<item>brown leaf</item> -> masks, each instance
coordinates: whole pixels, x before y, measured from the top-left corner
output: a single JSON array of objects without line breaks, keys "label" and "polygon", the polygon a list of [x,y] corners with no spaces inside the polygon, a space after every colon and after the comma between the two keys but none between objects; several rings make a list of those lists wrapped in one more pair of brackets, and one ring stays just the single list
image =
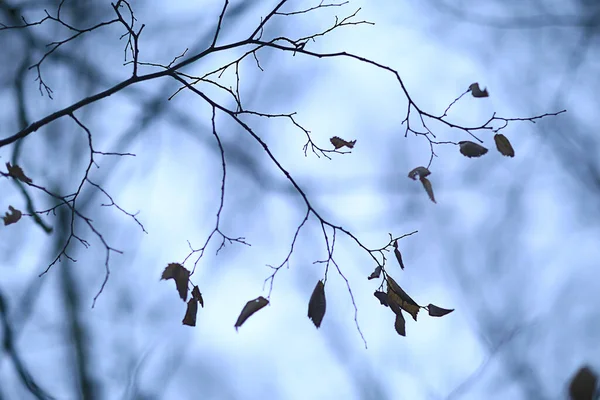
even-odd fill
[{"label": "brown leaf", "polygon": [[198,308],[198,301],[194,298],[192,296],[188,302],[186,312],[184,317],[182,321],[182,324],[190,326],[196,326],[196,320]]},{"label": "brown leaf", "polygon": [[32,183],[32,180],[24,174],[23,170],[17,165],[12,166],[10,162],[6,162],[6,166],[8,170],[8,175],[23,182],[28,183]]},{"label": "brown leaf", "polygon": [[431,173],[426,167],[420,166],[415,168],[409,172],[408,177],[414,180],[416,180],[418,175],[419,178],[423,178],[431,174]]},{"label": "brown leaf", "polygon": [[374,294],[375,297],[379,300],[381,304],[387,307],[389,307],[387,294],[385,292],[379,291],[375,291]]},{"label": "brown leaf", "polygon": [[502,134],[495,134],[494,137],[497,149],[502,155],[510,157],[514,157],[515,153],[513,148],[509,140]]},{"label": "brown leaf", "polygon": [[379,278],[381,274],[382,268],[381,266],[377,266],[373,272],[369,275],[368,280],[370,280],[374,279]]},{"label": "brown leaf", "polygon": [[236,330],[252,315],[256,312],[265,307],[270,302],[262,296],[260,296],[253,300],[248,301],[241,312],[235,324]]},{"label": "brown leaf", "polygon": [[398,248],[398,245],[397,240],[395,240],[393,245],[394,249],[394,253],[397,260],[402,270],[403,268],[404,270],[404,265],[403,263],[402,256]]},{"label": "brown leaf", "polygon": [[203,308],[204,306],[203,299],[200,291],[199,290],[198,286],[194,285],[193,289],[191,294],[193,299],[195,299]]},{"label": "brown leaf", "polygon": [[421,177],[420,180],[431,201],[435,203],[436,203],[436,200],[435,200],[431,182],[426,178],[425,177]]},{"label": "brown leaf", "polygon": [[417,319],[417,315],[419,311],[420,307],[400,286],[396,283],[390,275],[387,275],[386,279],[388,284],[387,290],[387,294],[388,302],[393,311],[397,314],[399,310],[395,306],[399,307],[410,314],[416,322]]},{"label": "brown leaf", "polygon": [[460,147],[460,152],[465,156],[471,158],[475,157],[479,157],[487,153],[488,149],[474,142],[470,141],[460,141],[458,143]]},{"label": "brown leaf", "polygon": [[450,313],[454,311],[454,309],[446,309],[436,306],[432,304],[429,304],[427,308],[428,308],[429,315],[435,317],[441,317]]},{"label": "brown leaf", "polygon": [[474,98],[481,98],[488,97],[489,95],[487,88],[483,90],[480,89],[479,85],[477,82],[470,84],[469,88]]},{"label": "brown leaf", "polygon": [[326,301],[324,289],[324,285],[323,281],[319,280],[316,285],[314,289],[309,302],[308,311],[308,316],[313,322],[316,327],[319,328],[325,314],[326,308]]},{"label": "brown leaf", "polygon": [[351,141],[347,141],[339,137],[335,136],[331,138],[330,137],[330,141],[336,150],[341,148],[345,146],[351,149],[353,148],[356,142],[356,140]]},{"label": "brown leaf", "polygon": [[598,379],[595,373],[588,367],[586,366],[580,368],[576,374],[572,379],[569,386],[569,393],[572,400],[593,400]]},{"label": "brown leaf", "polygon": [[403,316],[401,310],[400,312],[396,314],[395,323],[395,329],[398,334],[405,337],[406,336],[405,325],[405,320]]},{"label": "brown leaf", "polygon": [[5,212],[5,216],[2,217],[5,226],[8,225],[15,223],[19,221],[22,215],[21,211],[9,205],[8,210],[9,208],[9,212]]},{"label": "brown leaf", "polygon": [[162,280],[174,279],[178,293],[183,301],[187,301],[188,285],[190,272],[179,263],[170,263],[165,269],[162,274],[161,279]]}]

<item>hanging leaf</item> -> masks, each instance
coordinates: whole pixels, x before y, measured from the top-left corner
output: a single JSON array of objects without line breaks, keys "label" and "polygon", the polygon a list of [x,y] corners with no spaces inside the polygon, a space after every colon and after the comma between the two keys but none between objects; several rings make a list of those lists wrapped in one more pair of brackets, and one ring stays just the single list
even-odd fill
[{"label": "hanging leaf", "polygon": [[382,268],[381,266],[377,266],[374,271],[369,275],[368,280],[370,280],[374,279],[379,278],[381,274]]},{"label": "hanging leaf", "polygon": [[7,162],[6,165],[8,171],[8,175],[23,182],[28,183],[32,183],[32,180],[24,174],[23,170],[17,165],[12,166],[10,162]]},{"label": "hanging leaf", "polygon": [[353,148],[356,142],[356,140],[351,141],[347,141],[339,137],[335,136],[331,138],[330,137],[330,141],[336,150],[341,148],[343,147],[347,147],[351,149]]},{"label": "hanging leaf", "polygon": [[477,82],[470,84],[469,89],[474,97],[477,98],[481,98],[488,97],[489,95],[487,89],[481,90],[478,83]]},{"label": "hanging leaf", "polygon": [[248,301],[241,312],[235,324],[236,330],[252,315],[256,312],[265,307],[270,302],[262,296],[260,296],[253,300]]},{"label": "hanging leaf", "polygon": [[316,327],[319,328],[325,314],[326,308],[326,301],[323,281],[319,280],[316,285],[311,296],[308,307],[308,316],[313,322]]},{"label": "hanging leaf", "polygon": [[430,316],[437,317],[441,317],[450,313],[454,311],[454,309],[446,309],[436,306],[432,304],[429,304],[427,308]]},{"label": "hanging leaf", "polygon": [[594,395],[598,379],[595,373],[588,367],[586,366],[580,368],[576,374],[572,379],[569,386],[569,392],[571,400],[590,400],[594,399]]},{"label": "hanging leaf", "polygon": [[507,138],[502,134],[495,134],[494,137],[495,142],[498,150],[502,155],[510,157],[514,157],[515,153],[513,148],[511,144]]},{"label": "hanging leaf", "polygon": [[188,285],[190,272],[179,263],[170,263],[165,269],[162,274],[161,279],[162,280],[174,279],[178,293],[183,301],[187,301]]},{"label": "hanging leaf", "polygon": [[398,248],[398,245],[397,240],[395,240],[393,245],[394,249],[394,253],[397,260],[402,270],[403,268],[404,270],[404,266],[401,254]]},{"label": "hanging leaf", "polygon": [[426,178],[425,177],[421,177],[420,180],[431,201],[435,203],[436,203],[436,200],[435,200],[431,182]]},{"label": "hanging leaf", "polygon": [[5,212],[5,216],[2,217],[5,226],[15,223],[19,221],[22,215],[21,211],[9,205],[8,210],[9,208],[9,212]]},{"label": "hanging leaf", "polygon": [[395,323],[395,329],[398,334],[405,337],[406,335],[405,326],[405,322],[404,315],[403,317],[401,310],[400,312],[396,314]]},{"label": "hanging leaf", "polygon": [[191,294],[193,299],[195,299],[203,308],[204,306],[203,299],[200,291],[199,290],[198,286],[194,285],[193,289]]},{"label": "hanging leaf", "polygon": [[414,180],[416,180],[418,175],[419,178],[423,178],[431,174],[431,172],[426,168],[422,166],[420,166],[415,168],[409,172],[408,177]]},{"label": "hanging leaf", "polygon": [[379,300],[381,304],[387,307],[389,307],[388,298],[386,293],[381,291],[375,291],[374,294],[375,297]]},{"label": "hanging leaf", "polygon": [[397,306],[410,314],[416,322],[420,306],[397,284],[389,274],[386,278],[388,285],[387,290],[387,294],[388,302],[393,311],[398,314]]},{"label": "hanging leaf", "polygon": [[460,152],[465,156],[471,158],[475,157],[479,157],[487,153],[488,149],[478,144],[471,141],[460,141],[458,143],[460,147]]},{"label": "hanging leaf", "polygon": [[194,298],[192,296],[188,302],[186,312],[182,322],[183,325],[194,326],[196,326],[196,322],[198,307],[198,301]]}]

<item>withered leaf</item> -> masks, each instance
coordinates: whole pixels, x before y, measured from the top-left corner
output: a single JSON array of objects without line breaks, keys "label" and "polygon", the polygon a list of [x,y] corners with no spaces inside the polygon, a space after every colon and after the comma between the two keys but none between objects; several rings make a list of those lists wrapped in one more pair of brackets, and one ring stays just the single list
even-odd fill
[{"label": "withered leaf", "polygon": [[196,326],[196,322],[198,307],[198,301],[194,298],[192,296],[188,302],[186,312],[184,317],[182,321],[182,324],[190,326]]},{"label": "withered leaf", "polygon": [[388,284],[387,291],[387,296],[388,302],[393,311],[397,314],[398,312],[396,305],[411,315],[416,322],[417,317],[420,307],[393,279],[391,276],[387,275],[386,279]]},{"label": "withered leaf", "polygon": [[502,134],[495,134],[494,137],[495,142],[498,150],[502,155],[510,157],[514,157],[515,153],[513,148],[509,140]]},{"label": "withered leaf", "polygon": [[432,304],[429,304],[427,308],[428,308],[429,315],[435,317],[441,317],[450,313],[454,311],[454,309],[446,309],[436,306]]},{"label": "withered leaf", "polygon": [[23,170],[17,165],[12,166],[10,162],[7,162],[6,165],[8,171],[8,175],[23,182],[28,183],[32,183],[32,180],[24,174]]},{"label": "withered leaf", "polygon": [[162,274],[161,279],[162,280],[174,279],[178,293],[183,301],[187,301],[188,284],[190,272],[179,263],[170,263],[165,269]]},{"label": "withered leaf", "polygon": [[373,272],[369,275],[368,280],[370,280],[374,279],[379,278],[381,274],[382,268],[381,266],[377,266]]},{"label": "withered leaf", "polygon": [[403,316],[401,311],[398,313],[396,313],[395,324],[395,329],[398,334],[405,337],[406,336],[405,325],[405,321],[404,316]]},{"label": "withered leaf", "polygon": [[335,136],[331,138],[330,137],[330,141],[336,150],[341,148],[345,146],[351,149],[353,148],[356,142],[356,140],[351,141],[347,141],[339,137]]},{"label": "withered leaf", "polygon": [[488,149],[474,142],[470,141],[460,141],[458,143],[460,147],[460,152],[465,156],[471,158],[475,157],[479,157],[487,153]]},{"label": "withered leaf", "polygon": [[389,306],[388,302],[388,298],[386,293],[381,291],[375,291],[374,294],[375,297],[379,300],[381,304],[387,307]]},{"label": "withered leaf", "polygon": [[576,374],[572,379],[569,386],[569,392],[571,400],[593,400],[598,379],[595,373],[588,367],[586,366],[580,368]]},{"label": "withered leaf", "polygon": [[403,263],[402,256],[398,248],[398,244],[397,241],[398,240],[394,241],[394,253],[397,260],[402,270],[403,268],[404,270],[404,265]]},{"label": "withered leaf", "polygon": [[420,166],[415,168],[409,172],[408,177],[414,180],[416,180],[418,176],[419,178],[423,178],[431,174],[431,173],[426,167]]},{"label": "withered leaf", "polygon": [[316,285],[311,296],[308,307],[308,316],[313,322],[316,327],[319,328],[325,314],[326,308],[326,301],[323,281],[319,280]]},{"label": "withered leaf", "polygon": [[420,180],[431,201],[435,203],[436,203],[436,200],[435,200],[431,182],[426,178],[425,177],[421,177]]},{"label": "withered leaf", "polygon": [[8,225],[15,223],[19,221],[22,215],[21,211],[9,205],[8,210],[9,208],[9,212],[5,212],[5,216],[2,217],[5,226]]},{"label": "withered leaf", "polygon": [[193,299],[194,299],[203,307],[204,305],[202,296],[200,291],[199,290],[198,286],[194,285],[193,289],[191,294]]},{"label": "withered leaf", "polygon": [[248,301],[241,312],[235,324],[236,330],[252,315],[256,312],[265,307],[270,302],[262,296],[260,296],[253,300]]},{"label": "withered leaf", "polygon": [[489,95],[487,88],[483,90],[480,89],[479,84],[476,82],[470,85],[469,88],[473,96],[473,97],[478,98],[488,97]]}]

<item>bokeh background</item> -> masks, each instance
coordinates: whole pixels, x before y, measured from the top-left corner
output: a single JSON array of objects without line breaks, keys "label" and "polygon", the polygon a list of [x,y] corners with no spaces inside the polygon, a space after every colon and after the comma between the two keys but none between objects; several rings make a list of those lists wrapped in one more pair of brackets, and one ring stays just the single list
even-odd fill
[{"label": "bokeh background", "polygon": [[[581,365],[599,368],[598,260],[600,173],[597,131],[600,5],[592,1],[356,1],[304,15],[274,17],[264,35],[294,38],[320,32],[361,7],[358,17],[376,25],[346,26],[306,45],[313,52],[348,51],[397,69],[417,105],[438,115],[474,81],[489,89],[489,99],[462,98],[450,111],[452,121],[469,126],[482,124],[495,112],[504,117],[526,117],[567,109],[567,113],[532,122],[513,122],[503,131],[517,150],[514,160],[495,152],[491,132],[480,135],[492,152],[479,159],[465,159],[454,146],[437,146],[431,177],[438,204],[430,202],[419,183],[406,178],[408,171],[429,161],[429,144],[423,137],[404,136],[407,100],[391,74],[348,58],[320,59],[268,49],[258,51],[262,72],[251,57],[240,65],[241,97],[247,108],[270,113],[294,113],[316,142],[326,148],[331,135],[358,140],[352,153],[326,159],[301,150],[307,137],[287,120],[244,117],[295,178],[324,218],[353,232],[368,247],[380,247],[393,235],[420,231],[400,242],[407,270],[391,265],[389,271],[417,302],[457,309],[447,317],[407,320],[406,338],[394,332],[392,313],[372,297],[378,283],[366,279],[374,267],[372,259],[346,236],[336,235],[336,260],[350,284],[367,350],[355,325],[353,304],[342,276],[331,270],[327,282],[327,313],[319,331],[306,317],[308,299],[317,280],[323,277],[326,247],[318,220],[311,218],[301,232],[289,266],[276,274],[270,305],[252,317],[236,333],[233,324],[246,301],[269,293],[263,282],[287,254],[294,232],[306,212],[302,199],[253,139],[225,114],[215,120],[224,145],[228,171],[221,226],[230,237],[244,236],[250,247],[232,243],[215,255],[217,240],[201,260],[193,277],[206,300],[195,329],[180,324],[185,308],[171,282],[158,281],[167,263],[182,261],[192,247],[200,247],[214,227],[221,181],[220,153],[211,131],[209,106],[187,91],[167,101],[179,85],[167,78],[133,86],[75,113],[91,130],[97,150],[136,153],[135,157],[100,157],[91,174],[124,210],[137,213],[147,232],[113,207],[102,207],[109,199],[89,186],[78,201],[109,243],[125,253],[112,256],[109,282],[92,310],[92,301],[104,278],[104,247],[83,225],[78,227],[92,245],[70,247],[75,263],[64,259],[39,278],[64,245],[70,217],[64,212],[41,217],[50,234],[29,218],[0,229],[0,303],[3,349],[0,353],[0,399],[33,399],[36,384],[56,399],[565,399],[568,380]],[[128,78],[131,68],[124,65],[123,27],[114,25],[86,34],[54,51],[40,66],[45,82],[53,89],[53,99],[40,94],[35,67],[52,42],[68,37],[64,26],[49,21],[29,29],[0,30],[0,137],[8,137],[33,121]],[[144,23],[140,57],[144,61],[166,64],[185,50],[199,52],[210,44],[223,1],[158,2],[131,1],[138,23]],[[1,162],[15,161],[40,185],[64,194],[75,192],[88,160],[86,134],[67,117],[0,151]],[[277,1],[230,1],[219,44],[246,38]],[[65,0],[61,18],[80,28],[115,18],[109,1]],[[0,1],[0,22],[9,25],[38,20],[57,9],[58,0]],[[27,208],[22,188],[12,180],[0,180],[0,207]],[[202,74],[242,54],[236,50],[195,63],[186,72]],[[468,140],[465,133],[431,123],[440,140]],[[27,189],[38,210],[52,205],[49,198]],[[318,1],[290,1],[284,10],[291,11],[318,5]],[[231,70],[221,78],[227,86],[236,82]],[[209,92],[231,109],[235,106],[228,98]]]}]

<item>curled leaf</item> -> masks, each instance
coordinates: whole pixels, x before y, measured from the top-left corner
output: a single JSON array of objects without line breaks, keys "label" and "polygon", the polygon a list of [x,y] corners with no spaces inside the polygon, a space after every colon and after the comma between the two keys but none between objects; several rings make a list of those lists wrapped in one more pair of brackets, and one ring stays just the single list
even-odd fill
[{"label": "curled leaf", "polygon": [[331,138],[330,137],[330,141],[336,150],[341,148],[343,147],[347,147],[351,149],[353,148],[356,142],[356,140],[351,141],[347,141],[339,137],[335,136]]},{"label": "curled leaf", "polygon": [[426,178],[425,177],[421,177],[420,180],[431,201],[435,203],[437,203],[436,202],[433,191],[431,182]]},{"label": "curled leaf", "polygon": [[402,270],[403,268],[404,270],[404,265],[403,263],[402,256],[398,248],[398,246],[397,239],[394,243],[393,248],[394,246],[394,253],[397,260]]},{"label": "curled leaf", "polygon": [[477,82],[470,84],[469,88],[474,98],[481,98],[488,97],[489,95],[487,88],[483,90],[480,89],[479,85]]},{"label": "curled leaf", "polygon": [[397,314],[399,313],[398,307],[407,312],[412,316],[415,321],[417,320],[417,315],[419,311],[420,307],[394,280],[389,274],[386,278],[388,285],[387,290],[387,294],[388,302],[393,311]]},{"label": "curled leaf", "polygon": [[381,291],[376,291],[375,290],[374,295],[380,302],[382,306],[383,304],[384,306],[389,307],[388,298],[386,293]]},{"label": "curled leaf", "polygon": [[502,134],[495,134],[494,137],[495,143],[498,150],[502,155],[510,157],[514,157],[515,153],[513,148],[509,140]]},{"label": "curled leaf", "polygon": [[162,274],[161,279],[162,280],[174,279],[178,293],[183,301],[187,301],[188,284],[190,272],[179,263],[170,263],[165,269]]},{"label": "curled leaf", "polygon": [[270,302],[262,296],[260,296],[253,300],[248,301],[241,312],[235,324],[236,330],[252,315],[256,312],[265,307]]},{"label": "curled leaf", "polygon": [[326,308],[326,301],[324,289],[324,285],[323,281],[319,280],[316,285],[311,296],[308,307],[308,316],[313,322],[316,327],[319,328],[325,314]]},{"label": "curled leaf", "polygon": [[381,266],[377,266],[373,272],[369,275],[368,280],[370,280],[374,279],[379,278],[381,274],[382,268]]},{"label": "curled leaf", "polygon": [[200,291],[199,290],[198,286],[195,285],[193,288],[192,293],[192,298],[196,300],[203,308],[204,306],[203,299]]},{"label": "curled leaf", "polygon": [[196,326],[196,322],[198,307],[198,301],[194,298],[192,296],[188,302],[186,312],[182,322],[183,325],[194,326]]},{"label": "curled leaf", "polygon": [[441,317],[450,313],[454,311],[454,309],[446,309],[436,306],[432,304],[429,304],[427,308],[430,316],[437,317]]},{"label": "curled leaf", "polygon": [[406,336],[405,325],[405,320],[403,316],[401,311],[396,314],[395,322],[394,326],[397,333],[402,336]]},{"label": "curled leaf", "polygon": [[8,175],[23,182],[28,183],[32,183],[32,180],[24,174],[23,170],[17,165],[12,166],[10,162],[7,162],[6,165],[8,171]]},{"label": "curled leaf", "polygon": [[5,226],[8,225],[15,223],[19,221],[22,215],[21,211],[9,205],[8,209],[10,210],[4,214],[6,215],[2,217]]},{"label": "curled leaf", "polygon": [[571,400],[590,400],[594,399],[594,395],[596,388],[598,379],[595,373],[588,367],[586,366],[580,368],[576,374],[572,379],[569,386],[569,392]]},{"label": "curled leaf", "polygon": [[471,158],[475,157],[479,157],[487,153],[488,149],[474,142],[470,141],[460,141],[458,143],[460,147],[460,152],[465,156]]},{"label": "curled leaf", "polygon": [[415,168],[409,172],[408,177],[414,180],[416,180],[418,175],[419,178],[423,178],[431,174],[431,173],[426,167],[420,166]]}]

